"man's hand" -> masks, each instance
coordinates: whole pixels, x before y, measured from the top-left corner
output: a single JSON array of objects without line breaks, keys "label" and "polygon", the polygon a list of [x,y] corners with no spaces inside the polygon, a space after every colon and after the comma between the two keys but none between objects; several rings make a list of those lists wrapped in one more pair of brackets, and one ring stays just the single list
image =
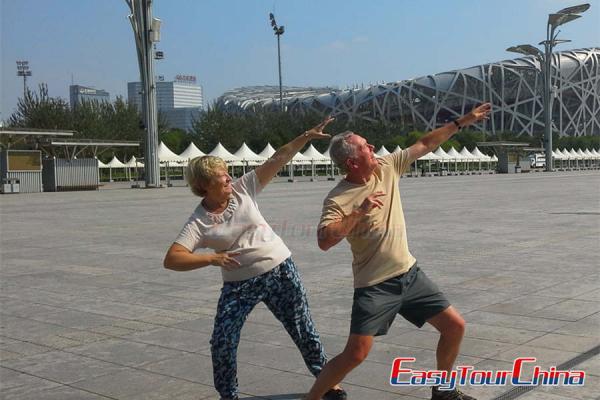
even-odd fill
[{"label": "man's hand", "polygon": [[489,118],[489,114],[491,113],[491,103],[485,103],[475,108],[469,113],[462,117],[458,121],[462,127],[465,127],[472,124]]},{"label": "man's hand", "polygon": [[219,252],[214,254],[211,263],[213,265],[219,266],[229,271],[233,270],[240,267],[241,265],[237,260],[232,257],[242,254],[239,252]]},{"label": "man's hand", "polygon": [[383,202],[379,198],[386,195],[383,191],[377,191],[365,198],[359,207],[355,211],[362,215],[368,214],[371,210],[375,208],[379,208],[383,207]]},{"label": "man's hand", "polygon": [[336,119],[328,115],[322,122],[304,133],[304,135],[308,140],[317,139],[326,139],[331,137],[331,135],[323,133],[324,128],[331,122]]}]

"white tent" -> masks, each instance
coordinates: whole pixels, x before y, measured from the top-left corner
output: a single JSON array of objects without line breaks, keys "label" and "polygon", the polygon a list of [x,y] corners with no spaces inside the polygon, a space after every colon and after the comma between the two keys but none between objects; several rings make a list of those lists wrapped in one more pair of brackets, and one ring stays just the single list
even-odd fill
[{"label": "white tent", "polygon": [[307,157],[304,156],[301,152],[297,152],[292,159],[291,162],[297,165],[309,165],[311,164],[311,160]]},{"label": "white tent", "polygon": [[143,168],[144,166],[144,164],[138,161],[137,160],[135,156],[132,156],[128,162],[126,163],[125,164],[126,167],[131,168]]},{"label": "white tent", "polygon": [[447,153],[448,156],[453,160],[454,160],[455,166],[455,173],[458,173],[458,162],[466,162],[467,160],[453,147],[451,147]]},{"label": "white tent", "polygon": [[402,148],[398,145],[397,145],[393,152],[394,153],[396,153],[402,151]]},{"label": "white tent", "polygon": [[491,157],[487,155],[482,153],[478,148],[477,146],[476,146],[471,153],[479,163],[479,169],[481,172],[481,163],[483,162],[487,162],[488,164],[488,170],[490,169]]},{"label": "white tent", "polygon": [[448,150],[447,154],[452,160],[457,161],[461,161],[465,160],[465,156],[464,158],[454,147],[452,147]]},{"label": "white tent", "polygon": [[219,142],[215,147],[208,155],[218,157],[222,159],[227,163],[234,165],[242,165],[241,160],[228,151],[223,145]]},{"label": "white tent", "polygon": [[201,157],[205,155],[202,151],[197,148],[193,142],[191,142],[188,146],[179,156],[181,158],[187,161],[188,161],[197,157]]},{"label": "white tent", "polygon": [[113,183],[112,174],[112,170],[113,168],[118,169],[125,169],[126,167],[116,156],[112,156],[114,157],[105,165],[109,168],[109,181]]},{"label": "white tent", "polygon": [[466,147],[463,147],[459,153],[461,155],[466,159],[470,161],[479,161],[479,158],[474,155],[470,152],[468,150]]},{"label": "white tent", "polygon": [[442,159],[443,158],[437,155],[432,152],[430,152],[420,157],[416,160],[415,161],[415,171],[418,175],[418,167],[417,162],[420,161],[429,161],[428,166],[428,172],[431,173],[431,161],[441,161]]},{"label": "white tent", "polygon": [[315,165],[327,165],[332,161],[327,157],[322,154],[311,144],[310,144],[309,148],[302,154],[305,158],[309,159],[311,163],[311,179],[314,180],[315,176]]},{"label": "white tent", "polygon": [[439,156],[432,152],[430,152],[418,158],[419,161],[441,161],[442,159],[443,158]]},{"label": "white tent", "polygon": [[434,151],[434,154],[440,157],[442,161],[446,162],[451,160],[454,159],[447,154],[441,147],[437,147],[439,148]]},{"label": "white tent", "polygon": [[109,168],[107,164],[104,163],[98,159],[97,158],[98,163],[98,167],[101,168]]},{"label": "white tent", "polygon": [[553,159],[560,160],[562,161],[567,159],[561,152],[557,150],[555,151],[553,150],[552,152],[553,156],[552,154]]},{"label": "white tent", "polygon": [[260,165],[268,159],[257,154],[250,149],[244,141],[241,146],[233,155],[243,162],[248,165]]},{"label": "white tent", "polygon": [[330,162],[330,158],[321,153],[320,153],[311,143],[309,147],[302,155],[307,158],[314,162],[316,164],[326,164]]},{"label": "white tent", "polygon": [[114,157],[105,165],[110,168],[126,168],[126,165],[119,160],[116,156],[112,156]]},{"label": "white tent", "polygon": [[473,151],[471,151],[471,153],[475,158],[476,156],[478,160],[483,161],[489,162],[491,159],[491,157],[482,153],[478,148],[479,147],[475,147]]},{"label": "white tent", "polygon": [[258,155],[265,158],[266,159],[270,158],[276,151],[271,145],[269,142],[265,147]]},{"label": "white tent", "polygon": [[469,166],[469,162],[470,163],[478,162],[479,166],[479,170],[481,170],[481,168],[480,159],[474,155],[471,152],[470,153],[466,147],[463,147],[459,153],[463,158],[464,156],[464,160],[467,161],[467,170],[470,170]]},{"label": "white tent", "polygon": [[127,174],[130,179],[132,178],[131,173],[131,168],[135,169],[136,179],[137,181],[139,176],[138,173],[138,168],[143,168],[144,164],[138,161],[137,160],[135,156],[132,156],[130,159],[125,165],[127,167],[126,172],[126,176]]},{"label": "white tent", "polygon": [[585,156],[586,157],[588,158],[586,159],[592,160],[597,158],[591,153],[589,149],[586,148],[584,152],[583,152]]},{"label": "white tent", "polygon": [[324,158],[325,157],[329,160],[328,164],[330,165],[330,180],[334,180],[335,172],[335,168],[333,160],[331,159],[330,152],[330,147],[328,147],[326,151],[323,154]]},{"label": "white tent", "polygon": [[563,159],[568,160],[572,160],[573,158],[571,154],[565,149],[567,148],[563,148],[563,150],[561,152],[565,158]]},{"label": "white tent", "polygon": [[569,152],[569,154],[574,158],[572,159],[580,160],[583,158],[572,148]]},{"label": "white tent", "polygon": [[452,159],[443,149],[442,147],[437,147],[439,148],[434,151],[434,154],[440,157],[440,162],[443,163],[448,163],[448,171],[450,168],[450,162]]},{"label": "white tent", "polygon": [[386,147],[382,145],[378,151],[374,154],[378,157],[382,157],[386,155],[388,155],[391,153],[385,148]]},{"label": "white tent", "polygon": [[159,163],[166,163],[181,162],[185,160],[179,156],[172,151],[161,141],[159,145],[158,152]]}]

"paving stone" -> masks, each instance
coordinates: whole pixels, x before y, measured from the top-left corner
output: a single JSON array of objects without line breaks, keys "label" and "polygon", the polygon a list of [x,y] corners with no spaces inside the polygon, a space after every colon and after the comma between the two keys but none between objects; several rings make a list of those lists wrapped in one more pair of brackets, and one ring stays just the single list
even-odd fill
[{"label": "paving stone", "polygon": [[573,300],[565,300],[565,301],[558,303],[544,309],[539,310],[535,312],[535,316],[571,321],[578,321],[586,317],[594,314],[600,311],[600,302],[593,301]]},{"label": "paving stone", "polygon": [[[213,389],[209,341],[222,281],[218,267],[179,273],[162,268],[163,254],[198,201],[184,186],[152,191],[117,189],[106,190],[2,197],[2,227],[12,235],[0,235],[0,353],[2,365],[20,367],[26,374],[0,368],[1,398],[97,399],[108,396],[114,399],[219,399]],[[557,365],[598,343],[600,328],[600,281],[596,251],[600,229],[598,221],[598,172],[590,172],[402,179],[400,183],[410,247],[422,268],[436,282],[467,321],[467,333],[457,362],[495,370],[509,367],[516,356],[535,355],[546,365]],[[324,196],[334,184],[326,181],[290,184],[276,181],[259,196],[260,209],[290,248],[302,274],[315,323],[330,357],[340,352],[347,342],[353,291],[351,255],[346,241],[324,253],[315,246],[315,230]],[[290,337],[262,303],[250,315],[241,336],[238,374],[244,399],[296,399],[314,383]],[[367,361],[350,374],[343,384],[354,399],[429,399],[429,388],[398,389],[388,385],[391,362],[396,355],[415,355],[415,368],[433,368],[438,334],[430,325],[418,329],[398,316],[388,335],[377,338]],[[557,398],[592,399],[600,372],[597,357],[581,364],[591,378],[584,388],[536,389],[531,395]],[[489,400],[509,387],[469,387],[464,391]],[[539,204],[539,193],[549,194]],[[74,388],[58,383],[73,382]]]},{"label": "paving stone", "polygon": [[82,380],[112,373],[122,368],[114,364],[74,354],[61,351],[52,351],[15,360],[9,360],[2,363],[8,368],[64,384],[70,384]]},{"label": "paving stone", "polygon": [[596,313],[575,322],[570,322],[563,325],[554,331],[554,333],[571,335],[576,336],[585,336],[595,338],[599,338],[600,326],[600,313]]},{"label": "paving stone", "polygon": [[131,369],[124,369],[117,372],[97,378],[92,378],[76,382],[71,386],[114,398],[119,398],[126,399],[135,397],[140,398],[147,394],[150,396],[159,393],[176,392],[177,388],[187,387],[187,391],[194,387],[199,392],[198,394],[208,393],[208,388],[204,385],[194,384],[174,378],[143,371]]},{"label": "paving stone", "polygon": [[41,398],[37,397],[41,392],[61,386],[60,384],[52,381],[27,374],[19,373],[9,374],[11,373],[5,373],[6,368],[0,368],[0,375],[2,378],[0,381],[0,392],[2,400],[19,400],[29,398]]},{"label": "paving stone", "polygon": [[128,341],[120,339],[112,339],[99,342],[71,348],[68,351],[78,354],[120,365],[135,367],[165,359],[178,357],[185,353],[163,347],[150,345],[143,343]]},{"label": "paving stone", "polygon": [[527,343],[528,346],[539,347],[582,353],[596,346],[600,345],[600,338],[590,338],[549,333],[532,340]]},{"label": "paving stone", "polygon": [[193,332],[185,330],[169,328],[158,328],[154,330],[143,332],[139,332],[123,336],[122,337],[124,340],[128,340],[162,346],[166,348],[188,352],[197,352],[209,350],[209,345],[210,335],[200,332]]},{"label": "paving stone", "polygon": [[47,388],[41,388],[37,390],[30,391],[16,395],[15,399],[22,400],[37,400],[41,399],[46,400],[105,400],[110,398],[101,395],[63,385],[58,386],[54,386]]}]

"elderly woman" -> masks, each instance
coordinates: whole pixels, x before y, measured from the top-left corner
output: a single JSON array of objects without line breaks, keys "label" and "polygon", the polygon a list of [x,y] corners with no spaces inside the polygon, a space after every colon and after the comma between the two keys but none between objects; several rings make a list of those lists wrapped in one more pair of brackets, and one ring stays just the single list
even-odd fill
[{"label": "elderly woman", "polygon": [[[187,167],[186,178],[193,193],[203,198],[168,251],[164,261],[165,268],[177,271],[188,271],[213,265],[220,268],[224,282],[217,308],[211,342],[214,384],[222,399],[238,399],[237,362],[237,349],[243,324],[250,312],[259,302],[263,302],[283,325],[294,341],[311,373],[317,377],[327,360],[310,313],[305,290],[289,249],[268,224],[258,209],[256,197],[271,180],[280,168],[287,164],[298,151],[312,139],[322,139],[330,137],[322,131],[333,118],[327,118],[322,123],[307,131],[279,149],[273,156],[262,165],[235,181],[229,176],[225,162],[218,157],[206,156],[193,159]],[[323,399],[346,399],[346,392],[337,386],[327,392]],[[215,252],[195,253],[200,248],[208,248]]]}]

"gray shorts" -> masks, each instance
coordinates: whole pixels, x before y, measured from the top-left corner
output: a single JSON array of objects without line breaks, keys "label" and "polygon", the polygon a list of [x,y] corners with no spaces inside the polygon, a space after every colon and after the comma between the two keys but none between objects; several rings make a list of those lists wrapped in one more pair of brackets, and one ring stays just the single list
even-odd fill
[{"label": "gray shorts", "polygon": [[407,273],[401,275],[372,286],[355,289],[351,320],[351,328],[350,332],[354,334],[379,336],[387,333],[396,315],[400,314],[407,320],[420,328],[429,319],[449,307],[450,303],[439,289],[415,263]]}]

